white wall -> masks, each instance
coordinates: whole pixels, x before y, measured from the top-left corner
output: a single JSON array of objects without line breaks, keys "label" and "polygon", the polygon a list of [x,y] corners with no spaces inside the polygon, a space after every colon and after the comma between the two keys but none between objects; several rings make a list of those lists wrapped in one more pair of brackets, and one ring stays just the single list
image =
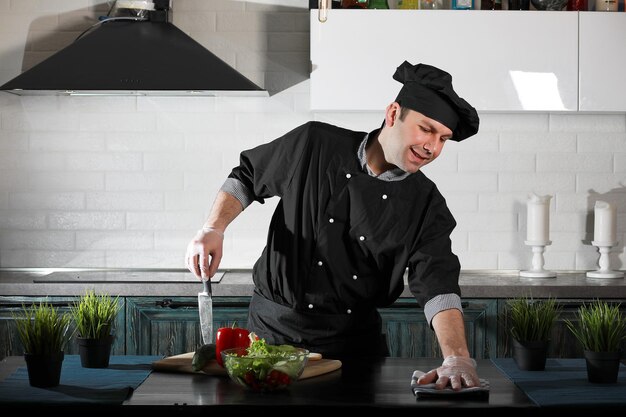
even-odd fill
[{"label": "white wall", "polygon": [[[382,121],[381,113],[314,113],[309,110],[309,43],[308,0],[270,0],[254,1],[220,0],[173,0],[173,22],[241,72],[271,92],[270,98],[20,97],[0,92],[0,267],[103,267],[182,268],[186,245],[206,217],[216,191],[238,159],[240,150],[268,141],[306,121],[316,119],[360,130],[374,130]],[[593,203],[600,198],[618,205],[618,246],[612,254],[612,268],[622,270],[626,261],[623,243],[626,236],[626,118],[625,114],[534,114],[481,114],[481,133],[462,143],[449,142],[441,157],[424,171],[438,183],[459,223],[452,239],[464,269],[524,269],[530,267],[530,251],[523,243],[526,231],[526,196],[531,192],[552,195],[550,245],[545,253],[546,268],[557,270],[596,269],[597,250],[587,242],[593,237]],[[0,0],[0,85],[71,42],[108,9],[108,3],[95,0]],[[228,228],[222,268],[250,268],[263,248],[268,223],[276,200],[263,205],[253,204]]]}]

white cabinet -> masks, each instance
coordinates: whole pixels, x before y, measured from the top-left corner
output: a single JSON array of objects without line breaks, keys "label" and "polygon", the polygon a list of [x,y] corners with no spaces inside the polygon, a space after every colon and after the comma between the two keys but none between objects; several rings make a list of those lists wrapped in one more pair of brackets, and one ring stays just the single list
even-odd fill
[{"label": "white cabinet", "polygon": [[406,60],[413,64],[426,63],[439,67],[451,73],[455,90],[480,111],[578,111],[578,12],[561,12],[425,10],[329,10],[328,20],[324,23],[318,22],[318,10],[311,10],[311,110],[381,110],[394,99],[401,85],[392,78],[397,66]]},{"label": "white cabinet", "polygon": [[614,13],[580,12],[580,111],[626,111],[626,13]]}]

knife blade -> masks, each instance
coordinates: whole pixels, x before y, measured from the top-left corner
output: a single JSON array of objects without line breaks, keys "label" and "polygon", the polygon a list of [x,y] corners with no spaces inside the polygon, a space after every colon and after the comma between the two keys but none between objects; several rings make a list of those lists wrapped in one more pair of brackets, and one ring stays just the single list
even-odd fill
[{"label": "knife blade", "polygon": [[208,344],[213,343],[212,297],[212,293],[210,279],[206,279],[202,278],[203,286],[203,291],[198,294],[198,299],[199,315],[202,339],[204,344]]}]

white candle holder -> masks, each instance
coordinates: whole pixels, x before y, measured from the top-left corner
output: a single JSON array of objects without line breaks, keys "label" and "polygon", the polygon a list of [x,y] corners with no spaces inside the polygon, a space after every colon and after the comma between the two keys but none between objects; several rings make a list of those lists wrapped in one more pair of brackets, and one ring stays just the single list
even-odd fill
[{"label": "white candle holder", "polygon": [[540,278],[549,278],[556,277],[556,273],[544,269],[544,258],[543,254],[546,246],[550,245],[553,242],[549,241],[543,242],[525,241],[525,244],[532,247],[532,269],[528,270],[520,271],[519,275],[523,277]]},{"label": "white candle holder", "polygon": [[586,276],[592,278],[624,278],[624,273],[622,272],[610,270],[610,266],[609,255],[611,247],[616,246],[618,242],[607,243],[592,241],[592,245],[597,247],[600,254],[599,261],[598,260],[599,269],[595,271],[586,272]]}]

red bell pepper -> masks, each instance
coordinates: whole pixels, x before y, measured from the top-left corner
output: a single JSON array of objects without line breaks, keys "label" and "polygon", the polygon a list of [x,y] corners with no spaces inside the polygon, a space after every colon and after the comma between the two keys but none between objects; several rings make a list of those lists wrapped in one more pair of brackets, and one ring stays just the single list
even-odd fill
[{"label": "red bell pepper", "polygon": [[230,327],[226,327],[218,328],[216,335],[216,359],[219,365],[224,367],[221,353],[224,350],[232,348],[247,348],[250,344],[249,333],[248,329],[237,327],[235,323]]}]

